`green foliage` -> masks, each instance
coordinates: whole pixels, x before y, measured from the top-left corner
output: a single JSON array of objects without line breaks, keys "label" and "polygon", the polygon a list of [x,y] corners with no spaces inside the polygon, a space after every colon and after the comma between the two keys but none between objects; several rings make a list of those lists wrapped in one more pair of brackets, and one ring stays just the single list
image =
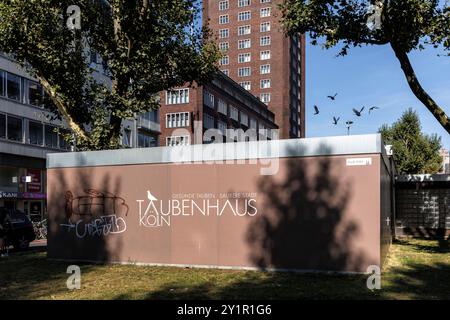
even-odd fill
[{"label": "green foliage", "polygon": [[[408,53],[414,50],[422,50],[427,46],[438,48],[450,56],[450,8],[447,1],[439,0],[285,0],[280,6],[283,14],[282,23],[288,34],[309,33],[313,45],[317,45],[323,40],[322,46],[327,49],[342,44],[339,55],[345,56],[351,47],[358,47],[366,45],[390,45],[399,61],[411,90],[447,132],[450,133],[450,119],[443,110],[428,94],[421,85],[409,60]],[[374,16],[373,6],[377,7],[377,28],[369,28],[368,23]]]},{"label": "green foliage", "polygon": [[[197,0],[57,0],[2,0],[0,4],[0,50],[10,55],[29,72],[40,80],[53,103],[57,114],[66,121],[74,134],[78,149],[85,150],[117,148],[119,144],[122,119],[131,118],[136,113],[148,111],[159,107],[159,92],[171,88],[193,82],[202,83],[209,80],[216,67],[219,54],[208,30],[196,27],[196,19],[199,15]],[[90,49],[94,51],[103,59],[106,74],[112,81],[97,81],[103,77],[96,76],[96,81],[88,58]],[[71,5],[78,5],[81,9],[81,30],[69,30],[66,25],[66,10]]]},{"label": "green foliage", "polygon": [[431,174],[436,173],[441,169],[442,163],[442,159],[439,152],[441,148],[441,138],[436,135],[426,135],[421,132],[421,126],[419,118],[416,112],[411,109],[407,109],[399,120],[390,126],[386,125],[382,126],[379,131],[382,135],[385,144],[393,146],[394,159],[400,174]]}]

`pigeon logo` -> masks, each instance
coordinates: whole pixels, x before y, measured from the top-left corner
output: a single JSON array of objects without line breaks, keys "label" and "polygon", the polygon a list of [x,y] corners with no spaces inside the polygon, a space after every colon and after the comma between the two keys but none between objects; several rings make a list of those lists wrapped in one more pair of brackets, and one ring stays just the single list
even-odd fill
[{"label": "pigeon logo", "polygon": [[226,213],[231,214],[236,217],[255,216],[258,212],[255,198],[241,198],[229,199],[225,198],[219,199],[215,198],[201,199],[176,199],[160,200],[147,189],[147,200],[137,200],[139,209],[139,226],[151,228],[158,227],[170,227],[172,217],[180,216],[184,217],[195,216],[221,216]]},{"label": "pigeon logo", "polygon": [[170,219],[169,212],[165,215],[160,214],[156,208],[155,203],[159,200],[149,191],[147,191],[147,197],[149,201],[147,207],[143,211],[143,206],[144,200],[136,200],[139,204],[139,225],[146,227],[160,227],[165,225],[170,226]]}]

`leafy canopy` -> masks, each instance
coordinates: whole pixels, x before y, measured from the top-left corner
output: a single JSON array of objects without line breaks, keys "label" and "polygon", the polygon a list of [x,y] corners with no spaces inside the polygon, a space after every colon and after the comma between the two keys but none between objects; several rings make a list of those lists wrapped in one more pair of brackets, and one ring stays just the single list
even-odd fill
[{"label": "leafy canopy", "polygon": [[[23,67],[40,81],[54,106],[54,110],[68,125],[73,132],[78,149],[106,149],[119,147],[122,120],[135,114],[159,108],[159,92],[171,88],[195,81],[201,83],[208,80],[216,68],[215,64],[219,56],[216,46],[209,38],[209,30],[196,28],[196,18],[200,15],[197,0],[2,0],[0,4],[0,50],[10,55]],[[68,18],[67,7],[77,5],[81,10],[81,29],[71,30],[65,25]],[[101,57],[107,77],[103,77],[92,69],[88,57],[92,50]]]},{"label": "leafy canopy", "polygon": [[[436,0],[305,0],[285,0],[281,6],[283,26],[288,34],[309,33],[313,45],[318,45],[320,40],[324,40],[323,46],[327,49],[342,44],[340,55],[347,55],[349,48],[367,45],[390,45],[398,60],[413,93],[432,114],[445,130],[450,133],[450,120],[443,110],[429,95],[420,84],[408,56],[411,51],[425,49],[428,45],[437,48],[450,56],[450,8],[447,2]],[[368,23],[374,21],[378,22],[375,24]]]},{"label": "leafy canopy", "polygon": [[400,174],[432,174],[440,171],[442,164],[442,159],[440,155],[441,143],[441,138],[436,135],[426,135],[421,132],[421,126],[419,118],[416,112],[409,108],[402,116],[399,120],[390,126],[384,125],[379,129],[385,143],[393,146],[394,160],[398,169]]}]

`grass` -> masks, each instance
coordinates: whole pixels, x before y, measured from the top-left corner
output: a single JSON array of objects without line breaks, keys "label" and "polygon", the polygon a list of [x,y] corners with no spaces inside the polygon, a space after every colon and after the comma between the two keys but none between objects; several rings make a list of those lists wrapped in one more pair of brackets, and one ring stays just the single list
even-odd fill
[{"label": "grass", "polygon": [[382,289],[373,291],[366,289],[366,275],[309,274],[219,270],[209,269],[188,269],[168,267],[147,267],[127,265],[101,265],[85,264],[81,265],[82,277],[82,289],[69,291],[66,287],[67,274],[66,273],[67,263],[46,260],[46,252],[31,252],[19,254],[0,260],[0,299],[191,299],[290,299],[294,298],[307,299],[450,299],[450,250],[447,243],[428,240],[409,240],[396,243],[392,246],[387,266],[382,277]]}]

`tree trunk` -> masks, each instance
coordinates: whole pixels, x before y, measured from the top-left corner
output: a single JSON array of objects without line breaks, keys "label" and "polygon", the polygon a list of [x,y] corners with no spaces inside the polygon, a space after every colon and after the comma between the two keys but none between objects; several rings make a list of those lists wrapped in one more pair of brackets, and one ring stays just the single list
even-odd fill
[{"label": "tree trunk", "polygon": [[446,131],[450,134],[450,121],[448,117],[444,111],[428,94],[421,85],[417,78],[408,56],[406,52],[391,42],[391,46],[394,50],[395,54],[401,65],[401,67],[406,77],[409,86],[414,94],[427,108]]}]

